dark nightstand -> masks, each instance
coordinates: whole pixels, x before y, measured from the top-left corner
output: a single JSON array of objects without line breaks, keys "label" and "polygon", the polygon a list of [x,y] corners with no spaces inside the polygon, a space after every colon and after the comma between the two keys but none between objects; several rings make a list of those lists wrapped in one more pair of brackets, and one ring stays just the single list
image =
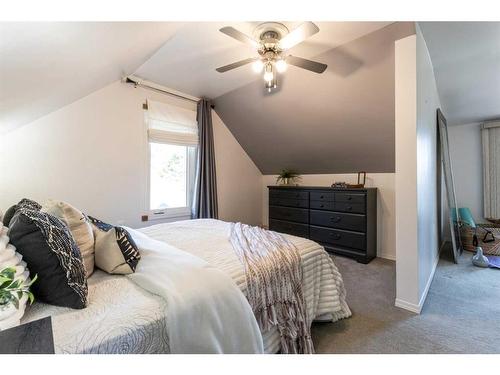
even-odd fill
[{"label": "dark nightstand", "polygon": [[0,332],[0,354],[55,354],[52,330],[51,318],[48,317],[5,330]]}]

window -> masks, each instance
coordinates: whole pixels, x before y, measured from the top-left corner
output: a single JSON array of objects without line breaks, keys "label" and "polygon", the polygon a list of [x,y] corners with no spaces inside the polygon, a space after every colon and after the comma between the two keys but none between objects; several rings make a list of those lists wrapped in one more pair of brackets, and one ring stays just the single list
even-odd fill
[{"label": "window", "polygon": [[148,101],[147,115],[149,147],[149,187],[148,208],[152,218],[158,218],[182,216],[190,215],[190,210],[194,187],[195,164],[198,139],[198,134],[195,111],[190,110],[152,101]]}]

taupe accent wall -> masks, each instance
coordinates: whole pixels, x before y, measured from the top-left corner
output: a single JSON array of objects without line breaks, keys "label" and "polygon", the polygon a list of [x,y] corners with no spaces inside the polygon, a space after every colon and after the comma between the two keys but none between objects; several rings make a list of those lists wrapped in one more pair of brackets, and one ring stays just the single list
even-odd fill
[{"label": "taupe accent wall", "polygon": [[394,41],[415,33],[414,22],[393,24],[315,57],[315,60],[328,64],[328,69],[321,75],[290,66],[279,84],[278,90],[268,94],[261,79],[223,95],[215,99],[215,110],[263,174],[274,174],[285,168],[292,168],[303,174],[338,173],[350,173],[362,170],[373,173],[395,171],[394,63]]}]

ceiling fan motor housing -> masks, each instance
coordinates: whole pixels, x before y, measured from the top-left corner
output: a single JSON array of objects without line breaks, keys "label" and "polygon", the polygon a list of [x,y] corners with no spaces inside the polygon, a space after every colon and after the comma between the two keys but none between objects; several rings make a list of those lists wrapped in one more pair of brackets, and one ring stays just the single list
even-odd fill
[{"label": "ceiling fan motor housing", "polygon": [[260,72],[264,69],[264,80],[269,91],[277,86],[277,73],[283,73],[286,69],[287,64],[293,65],[316,73],[323,73],[326,69],[328,65],[317,62],[290,55],[286,51],[320,31],[314,23],[307,21],[298,26],[290,33],[285,25],[275,22],[266,22],[261,24],[256,27],[252,38],[230,26],[219,29],[221,32],[256,49],[260,57],[246,59],[215,69],[219,72],[225,72],[253,62],[255,72]]}]

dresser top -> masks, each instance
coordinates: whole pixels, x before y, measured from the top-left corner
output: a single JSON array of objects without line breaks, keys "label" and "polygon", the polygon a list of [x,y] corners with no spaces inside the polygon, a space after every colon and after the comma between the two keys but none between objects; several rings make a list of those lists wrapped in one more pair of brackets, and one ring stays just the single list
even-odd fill
[{"label": "dresser top", "polygon": [[377,187],[353,188],[332,187],[328,186],[305,186],[283,185],[268,185],[267,187],[270,189],[285,189],[294,190],[298,189],[303,190],[320,190],[343,191],[360,191],[377,190]]}]

